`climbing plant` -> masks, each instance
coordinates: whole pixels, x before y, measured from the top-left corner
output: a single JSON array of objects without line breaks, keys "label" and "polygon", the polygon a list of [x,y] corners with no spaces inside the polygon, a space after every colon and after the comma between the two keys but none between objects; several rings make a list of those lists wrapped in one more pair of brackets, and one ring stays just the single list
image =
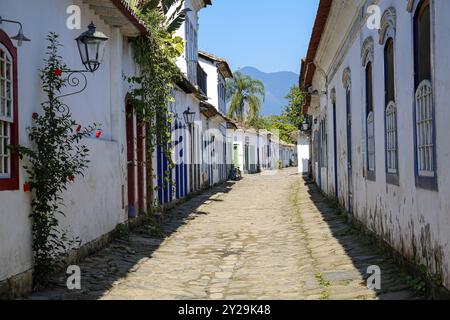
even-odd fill
[{"label": "climbing plant", "polygon": [[[47,36],[48,44],[44,68],[39,72],[43,88],[48,100],[42,103],[42,113],[32,113],[33,125],[28,130],[31,147],[26,147],[21,145],[11,146],[12,151],[18,153],[21,158],[25,157],[26,163],[24,167],[29,178],[24,185],[24,191],[32,193],[31,207],[32,233],[32,245],[34,257],[34,277],[35,285],[45,284],[49,275],[64,258],[69,250],[78,243],[78,239],[69,237],[66,231],[59,226],[59,217],[64,216],[62,195],[69,183],[74,182],[75,176],[82,175],[89,162],[87,158],[89,150],[86,146],[80,144],[81,139],[90,135],[96,130],[96,126],[82,127],[73,120],[69,108],[57,97],[66,85],[67,79],[62,76],[68,70],[58,53],[59,43],[57,34],[52,33]],[[101,132],[97,131],[96,136],[100,136]]]},{"label": "climbing plant", "polygon": [[[141,20],[143,20],[149,29],[148,34],[133,39],[134,58],[140,69],[139,76],[128,77],[132,89],[129,96],[139,121],[145,126],[146,158],[151,160],[156,148],[159,145],[168,162],[168,168],[164,176],[165,183],[174,185],[171,175],[171,170],[175,167],[172,158],[172,147],[171,142],[172,120],[173,115],[169,109],[170,102],[174,102],[173,92],[175,84],[182,76],[174,61],[182,54],[184,49],[184,42],[180,37],[176,37],[167,29],[167,20],[160,10],[149,8],[143,10],[135,9]],[[145,165],[147,170],[147,181],[153,181],[154,175],[151,161],[147,161]],[[153,193],[157,187],[153,188],[149,187],[147,191],[147,199],[154,199]],[[148,212],[153,210],[152,203],[148,201]]]},{"label": "climbing plant", "polygon": [[163,26],[169,34],[174,32],[178,30],[182,24],[186,20],[187,14],[192,10],[188,8],[184,8],[184,0],[127,0],[127,1],[131,8],[139,13],[152,11],[157,13],[164,18]]}]

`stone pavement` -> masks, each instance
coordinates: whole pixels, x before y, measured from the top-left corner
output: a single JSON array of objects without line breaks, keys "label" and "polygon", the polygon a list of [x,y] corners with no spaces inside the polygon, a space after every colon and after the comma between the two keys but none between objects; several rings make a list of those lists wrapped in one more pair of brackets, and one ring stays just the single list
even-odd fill
[{"label": "stone pavement", "polygon": [[[314,186],[306,185],[294,169],[286,169],[274,175],[259,175],[247,176],[241,181],[216,188],[172,210],[164,220],[162,231],[168,236],[164,239],[155,238],[145,227],[130,235],[129,240],[118,240],[80,265],[82,272],[82,291],[70,291],[65,288],[65,274],[58,275],[47,290],[32,295],[30,299],[275,299],[406,299],[415,298],[400,272],[391,262],[378,253],[376,249],[359,238],[327,204]],[[366,288],[367,267],[375,264],[381,268],[382,275],[380,292]]]}]

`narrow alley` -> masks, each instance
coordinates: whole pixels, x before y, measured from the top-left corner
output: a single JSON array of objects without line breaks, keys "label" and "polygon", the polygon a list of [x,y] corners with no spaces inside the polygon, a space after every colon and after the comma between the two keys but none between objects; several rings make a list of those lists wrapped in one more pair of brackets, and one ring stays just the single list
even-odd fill
[{"label": "narrow alley", "polygon": [[[374,248],[355,235],[348,226],[327,203],[313,185],[306,184],[294,169],[286,169],[276,173],[247,176],[239,182],[218,187],[179,206],[165,216],[160,230],[167,236],[164,240],[155,237],[155,231],[150,232],[144,227],[134,232],[127,238],[115,241],[105,249],[81,263],[81,290],[69,291],[66,286],[66,274],[61,274],[53,280],[49,289],[32,295],[30,299],[251,299],[406,299],[415,298],[400,271]],[[373,265],[381,268],[381,290],[375,291],[366,287],[367,268]]]}]

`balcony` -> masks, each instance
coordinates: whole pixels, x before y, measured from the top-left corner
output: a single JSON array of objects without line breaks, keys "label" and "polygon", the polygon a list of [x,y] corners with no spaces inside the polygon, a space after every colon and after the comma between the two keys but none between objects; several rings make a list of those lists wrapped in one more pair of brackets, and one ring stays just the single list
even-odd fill
[{"label": "balcony", "polygon": [[187,76],[190,83],[195,86],[197,85],[197,79],[198,61],[194,60],[188,60],[187,63]]},{"label": "balcony", "polygon": [[207,76],[206,72],[202,69],[198,61],[194,60],[190,60],[192,61],[187,61],[187,77],[190,83],[191,84],[197,88],[202,94],[206,96],[207,94]]},{"label": "balcony", "polygon": [[199,63],[197,63],[197,85],[204,95],[207,95],[207,76],[206,72],[202,69]]}]

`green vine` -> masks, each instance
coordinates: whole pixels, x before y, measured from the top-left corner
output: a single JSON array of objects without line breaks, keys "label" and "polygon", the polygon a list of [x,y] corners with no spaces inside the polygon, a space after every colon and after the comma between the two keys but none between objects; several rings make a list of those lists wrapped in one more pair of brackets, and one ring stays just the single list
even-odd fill
[{"label": "green vine", "polygon": [[[32,117],[34,122],[32,127],[28,129],[32,147],[15,146],[11,149],[19,154],[21,158],[25,156],[28,163],[24,168],[29,176],[28,182],[24,184],[24,191],[32,193],[32,212],[30,216],[32,220],[32,245],[34,257],[34,279],[35,285],[44,285],[47,281],[49,276],[66,256],[68,251],[81,241],[77,238],[69,238],[66,231],[59,227],[58,216],[64,216],[62,195],[69,183],[74,182],[75,176],[82,175],[89,162],[87,158],[89,150],[86,146],[78,144],[82,138],[91,135],[96,128],[92,126],[83,128],[72,119],[68,106],[62,103],[58,97],[67,80],[62,77],[67,68],[58,52],[60,45],[57,34],[51,32],[48,36],[47,59],[44,60],[45,66],[40,72],[40,76],[48,101],[42,103],[42,114],[33,113]],[[101,135],[98,130],[97,136]]]},{"label": "green vine", "polygon": [[[166,29],[166,18],[157,10],[149,10],[141,11],[137,10],[140,19],[144,21],[150,30],[149,34],[133,39],[134,58],[140,69],[140,75],[127,78],[132,88],[129,96],[131,100],[138,119],[146,127],[144,137],[145,141],[147,159],[151,159],[158,145],[168,162],[168,168],[165,173],[164,180],[165,185],[175,184],[170,173],[175,166],[172,157],[171,135],[173,120],[173,115],[169,109],[170,103],[174,102],[173,92],[175,83],[181,76],[180,69],[175,65],[176,58],[182,54],[184,46],[183,40],[179,37],[175,37]],[[151,161],[147,161],[145,165],[147,169],[147,181],[153,181],[154,176]],[[148,189],[147,199],[154,199],[153,192],[157,190],[157,185],[153,189],[150,185]],[[147,209],[149,213],[154,209],[150,200]]]}]

